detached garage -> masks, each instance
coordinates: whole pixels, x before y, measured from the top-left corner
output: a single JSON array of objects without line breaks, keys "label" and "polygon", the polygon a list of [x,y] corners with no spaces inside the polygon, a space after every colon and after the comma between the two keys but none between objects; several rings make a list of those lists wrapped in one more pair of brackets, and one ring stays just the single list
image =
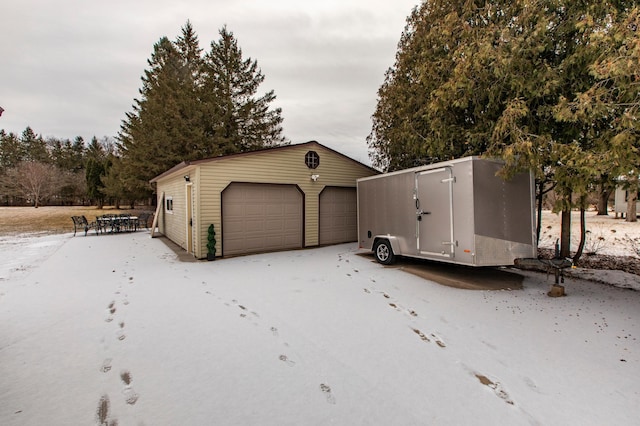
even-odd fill
[{"label": "detached garage", "polygon": [[316,142],[289,145],[257,151],[182,163],[151,180],[156,186],[158,197],[158,231],[198,258],[205,258],[207,254],[207,230],[212,223],[216,234],[216,257],[292,249],[357,241],[356,179],[377,174],[377,171]]}]

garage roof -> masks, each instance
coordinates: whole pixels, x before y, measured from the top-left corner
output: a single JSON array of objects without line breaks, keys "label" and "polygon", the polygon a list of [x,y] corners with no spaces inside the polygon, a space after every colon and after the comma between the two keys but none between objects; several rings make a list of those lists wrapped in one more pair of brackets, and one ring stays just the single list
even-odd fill
[{"label": "garage roof", "polygon": [[359,162],[339,152],[325,146],[315,141],[310,141],[305,143],[289,145],[285,145],[240,153],[199,160],[189,161],[184,161],[150,180],[152,184],[165,177],[173,174],[188,167],[212,162],[223,161],[230,159],[262,153],[269,152],[292,149],[306,146],[311,147],[321,147],[358,165],[366,167],[376,174],[380,173],[378,170]]}]

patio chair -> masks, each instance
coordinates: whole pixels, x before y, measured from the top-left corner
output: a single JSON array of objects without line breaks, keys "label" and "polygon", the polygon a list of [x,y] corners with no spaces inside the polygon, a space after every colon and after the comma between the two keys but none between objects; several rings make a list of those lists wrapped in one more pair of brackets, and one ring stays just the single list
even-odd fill
[{"label": "patio chair", "polygon": [[104,214],[96,218],[97,227],[100,231],[105,233],[108,232],[114,232],[116,228],[116,221],[117,215],[111,214]]},{"label": "patio chair", "polygon": [[123,213],[118,216],[118,232],[123,231],[131,231],[132,229],[135,225],[131,219],[131,215],[127,213]]},{"label": "patio chair", "polygon": [[147,230],[149,227],[148,223],[151,215],[150,213],[146,212],[141,212],[138,216],[137,223],[137,227],[142,228],[143,225]]},{"label": "patio chair", "polygon": [[97,222],[89,222],[83,214],[82,216],[73,216],[71,217],[73,221],[74,227],[74,237],[78,229],[84,229],[85,237],[87,234],[89,229],[95,229],[97,235],[98,231],[98,226]]}]

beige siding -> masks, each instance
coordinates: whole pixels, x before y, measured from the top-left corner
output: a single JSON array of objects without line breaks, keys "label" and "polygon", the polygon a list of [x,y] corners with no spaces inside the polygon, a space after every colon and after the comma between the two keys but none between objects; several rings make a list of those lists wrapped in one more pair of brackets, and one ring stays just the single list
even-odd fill
[{"label": "beige siding", "polygon": [[216,248],[218,257],[221,253],[221,247],[220,242],[222,237],[221,228],[221,195],[220,191],[216,191],[217,186],[214,182],[214,168],[203,166],[198,167],[199,185],[199,199],[197,216],[199,221],[198,227],[201,237],[198,246],[201,251],[196,253],[196,257],[203,258],[207,256],[207,243],[208,229],[209,225],[213,223],[217,241]]},{"label": "beige siding", "polygon": [[[158,193],[164,192],[165,200],[162,207],[158,225],[161,233],[165,235],[177,244],[186,249],[186,211],[185,200],[186,202],[185,182],[181,175],[180,177],[167,179],[162,182],[158,182]],[[173,212],[171,213],[166,211],[166,200],[171,197],[173,201]]]},{"label": "beige siding", "polygon": [[[232,182],[293,184],[297,185],[304,194],[305,235],[304,242],[306,247],[319,245],[319,194],[325,186],[336,186],[355,187],[357,178],[373,175],[371,169],[337,154],[318,145],[304,145],[298,147],[294,146],[281,150],[258,152],[252,155],[226,158],[198,165],[200,180],[199,212],[201,223],[200,228],[202,237],[200,258],[206,255],[206,229],[212,222],[216,228],[218,244],[221,238],[221,192]],[[304,156],[310,150],[317,152],[320,158],[320,166],[312,170],[305,165]],[[312,173],[320,176],[316,183],[311,180]]]},{"label": "beige siding", "polygon": [[[165,177],[157,182],[157,194],[164,194],[165,199],[158,218],[158,228],[161,233],[186,250],[187,248],[187,240],[186,199],[187,183],[184,178],[185,175],[190,175],[192,184],[192,213],[194,217],[194,230],[193,235],[194,241],[194,245],[197,249],[199,237],[196,231],[197,217],[197,204],[198,196],[197,181],[194,168],[188,168],[173,175]],[[166,200],[169,196],[173,199],[173,213],[166,212]]]},{"label": "beige siding", "polygon": [[[188,174],[193,185],[192,199],[194,255],[199,259],[207,256],[207,231],[210,224],[214,225],[217,243],[217,256],[221,255],[222,226],[221,193],[231,182],[288,184],[297,185],[304,197],[304,245],[307,247],[319,245],[319,195],[325,186],[340,187],[356,187],[356,179],[374,174],[370,168],[336,153],[316,143],[307,143],[302,145],[255,152],[250,154],[213,159],[186,166],[157,180],[157,191],[173,198],[174,209],[173,214],[165,214],[163,207],[159,220],[159,231],[186,250],[186,183],[183,177]],[[303,158],[308,151],[315,151],[320,156],[320,165],[315,169],[308,169]],[[311,180],[311,174],[320,175],[316,182]]]}]

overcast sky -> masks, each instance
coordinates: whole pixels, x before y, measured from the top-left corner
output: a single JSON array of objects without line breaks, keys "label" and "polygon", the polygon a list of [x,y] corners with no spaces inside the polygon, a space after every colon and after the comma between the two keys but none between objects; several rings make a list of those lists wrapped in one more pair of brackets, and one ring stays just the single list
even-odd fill
[{"label": "overcast sky", "polygon": [[378,89],[383,82],[386,69],[393,65],[398,42],[409,14],[419,0],[318,0],[314,1],[206,0],[167,1],[163,0],[115,0],[104,2],[81,0],[10,0],[3,3],[0,14],[0,58],[0,104],[5,110],[0,119],[0,129],[19,134],[28,126],[43,137],[70,138],[81,136],[87,141],[92,137],[116,136],[126,112],[131,111],[155,43],[163,36],[175,41],[187,19],[191,21],[205,52],[219,36],[218,31],[224,25],[234,33],[245,58],[256,59],[266,78],[259,91],[260,95],[273,88],[277,97],[274,105],[283,108],[284,134],[293,144],[315,140],[369,165],[366,140],[371,128],[371,116],[375,108]]}]

